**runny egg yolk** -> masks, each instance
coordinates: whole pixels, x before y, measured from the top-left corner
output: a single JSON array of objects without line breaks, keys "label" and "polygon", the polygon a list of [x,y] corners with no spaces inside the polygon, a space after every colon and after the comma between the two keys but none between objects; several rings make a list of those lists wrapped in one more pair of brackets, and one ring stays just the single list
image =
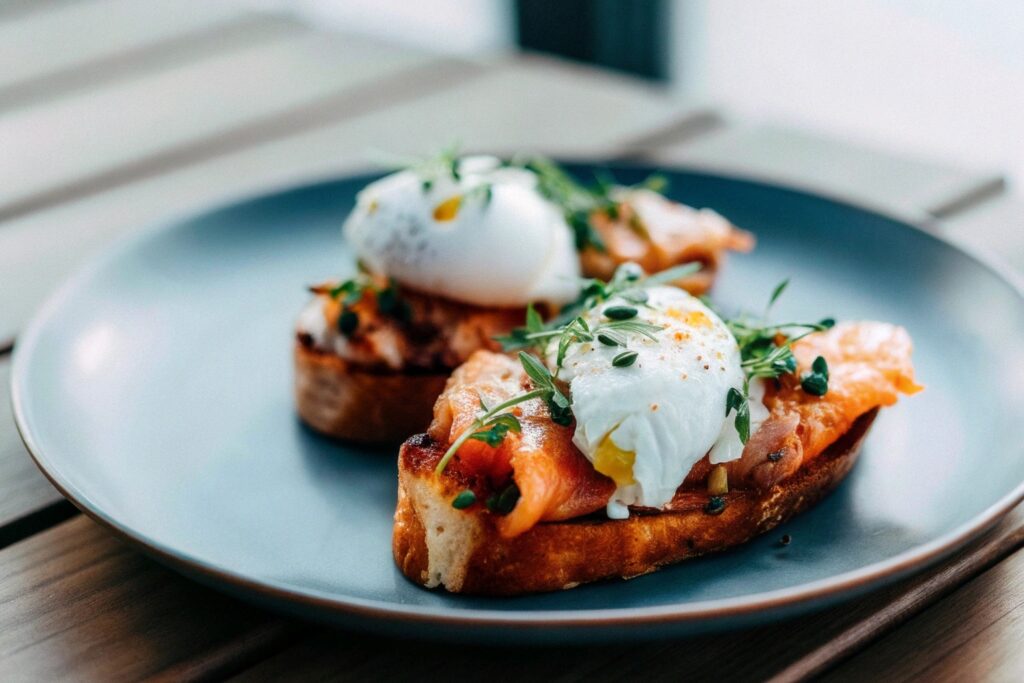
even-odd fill
[{"label": "runny egg yolk", "polygon": [[596,471],[610,478],[619,486],[627,486],[635,483],[633,475],[633,468],[636,455],[635,451],[627,451],[620,448],[612,439],[610,433],[603,438],[594,455],[593,464]]},{"label": "runny egg yolk", "polygon": [[433,214],[435,220],[441,222],[454,220],[457,216],[461,204],[462,198],[460,195],[456,195],[436,205]]}]

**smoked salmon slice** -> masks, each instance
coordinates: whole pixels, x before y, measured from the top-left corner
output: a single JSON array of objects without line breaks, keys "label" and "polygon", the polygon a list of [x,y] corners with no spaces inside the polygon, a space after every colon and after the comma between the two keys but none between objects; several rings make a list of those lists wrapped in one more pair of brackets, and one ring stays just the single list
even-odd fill
[{"label": "smoked salmon slice", "polygon": [[[769,488],[812,460],[851,428],[857,418],[876,408],[895,404],[900,394],[913,394],[923,388],[915,382],[911,360],[912,346],[908,332],[899,326],[874,322],[848,322],[808,336],[792,344],[799,370],[776,381],[769,380],[764,400],[771,416],[750,438],[741,458],[728,464],[730,488]],[[515,406],[511,411],[519,419],[522,429],[519,433],[510,431],[497,448],[475,440],[466,441],[448,466],[461,476],[484,477],[496,488],[515,482],[520,497],[510,513],[498,519],[498,529],[506,537],[515,537],[541,522],[571,519],[603,509],[616,489],[613,481],[595,471],[588,460],[572,443],[573,425],[562,427],[551,421],[544,403],[537,398]],[[438,443],[450,444],[471,426],[484,405],[495,405],[531,388],[519,361],[497,353],[478,351],[453,373],[437,402],[428,434]],[[825,358],[829,368],[828,391],[823,397],[814,396],[802,390],[799,377],[819,355]],[[698,463],[677,494],[680,503],[705,481],[710,468],[706,459]],[[667,508],[679,507],[674,500]]]}]

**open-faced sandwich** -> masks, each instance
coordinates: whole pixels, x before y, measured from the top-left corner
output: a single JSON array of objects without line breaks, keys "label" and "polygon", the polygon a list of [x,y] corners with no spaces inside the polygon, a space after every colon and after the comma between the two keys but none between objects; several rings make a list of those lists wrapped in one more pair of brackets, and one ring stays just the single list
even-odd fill
[{"label": "open-faced sandwich", "polygon": [[506,339],[519,356],[480,350],[454,372],[436,403],[430,429],[405,441],[399,454],[399,489],[393,539],[394,558],[401,571],[415,583],[465,593],[506,595],[562,589],[605,578],[639,576],[680,560],[740,544],[812,505],[848,473],[878,409],[920,389],[913,377],[910,338],[903,328],[875,321],[773,325],[758,317],[724,320],[696,297],[660,283],[674,275],[644,279],[639,269],[623,265],[607,285],[593,285],[575,317],[544,325],[536,315]]},{"label": "open-faced sandwich", "polygon": [[581,186],[549,161],[509,162],[482,156],[460,158],[448,153],[373,182],[362,191],[342,231],[358,257],[359,273],[351,279],[314,286],[312,299],[299,317],[295,349],[296,395],[299,416],[312,427],[331,436],[367,442],[399,441],[427,426],[434,402],[452,371],[478,350],[500,350],[493,338],[521,324],[527,302],[535,302],[545,318],[579,297],[582,272],[602,272],[620,259],[638,259],[655,270],[680,259],[695,260],[706,266],[677,283],[699,293],[710,285],[724,249],[750,247],[751,237],[711,212],[694,210],[670,201],[650,187]]}]

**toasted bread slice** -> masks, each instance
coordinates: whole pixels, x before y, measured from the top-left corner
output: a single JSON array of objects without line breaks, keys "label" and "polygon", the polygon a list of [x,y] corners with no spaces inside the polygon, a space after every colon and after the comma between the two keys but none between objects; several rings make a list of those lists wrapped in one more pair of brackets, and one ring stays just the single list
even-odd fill
[{"label": "toasted bread slice", "polygon": [[545,522],[510,540],[498,534],[492,514],[483,509],[456,510],[450,502],[463,486],[455,477],[435,477],[432,470],[445,448],[422,434],[404,442],[399,457],[399,487],[392,548],[397,566],[409,579],[428,588],[443,587],[451,592],[490,595],[511,595],[566,589],[595,580],[636,577],[688,558],[737,546],[805,510],[834,488],[851,470],[863,440],[877,413],[877,408],[861,416],[838,441],[786,479],[766,490],[736,490],[722,496],[726,504],[720,513],[710,515],[699,495],[691,508],[669,512],[635,513],[625,520],[610,520],[598,514],[562,522]]},{"label": "toasted bread slice", "polygon": [[371,372],[353,366],[334,353],[319,350],[296,342],[294,355],[295,367],[295,395],[299,416],[309,425],[320,432],[333,437],[366,443],[393,443],[409,434],[421,431],[429,424],[435,400],[444,388],[449,372],[412,374]]}]

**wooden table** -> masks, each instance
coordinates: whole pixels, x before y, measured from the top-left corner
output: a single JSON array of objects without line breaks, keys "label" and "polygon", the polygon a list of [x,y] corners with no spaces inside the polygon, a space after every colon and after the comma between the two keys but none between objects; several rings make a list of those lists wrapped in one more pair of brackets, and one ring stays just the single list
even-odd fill
[{"label": "wooden table", "polygon": [[126,547],[64,501],[36,470],[15,431],[8,403],[9,352],[19,330],[61,278],[113,239],[145,224],[266,188],[364,167],[366,149],[422,153],[459,138],[466,148],[502,152],[529,149],[570,156],[634,157],[772,179],[867,203],[929,224],[934,229],[1024,269],[1024,204],[1004,192],[999,173],[970,171],[854,146],[781,127],[734,121],[702,103],[682,101],[648,84],[538,57],[508,57],[477,61],[425,54],[360,37],[327,33],[282,16],[241,11],[232,4],[194,0],[8,0],[0,5],[0,610],[0,680],[91,680],[227,678],[262,680],[346,677],[391,678],[544,677],[568,679],[638,676],[791,680],[818,673],[830,678],[1020,679],[1024,666],[1024,554],[1024,514],[1018,511],[991,533],[937,568],[841,607],[761,628],[697,639],[596,648],[563,648],[537,652],[400,643],[288,620],[195,585]]}]

